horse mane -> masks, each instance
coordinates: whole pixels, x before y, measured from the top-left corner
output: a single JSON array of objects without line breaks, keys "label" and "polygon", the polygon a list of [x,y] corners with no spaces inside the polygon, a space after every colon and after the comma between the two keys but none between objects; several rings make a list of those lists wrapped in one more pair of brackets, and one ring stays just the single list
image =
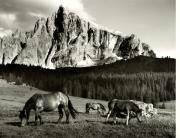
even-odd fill
[{"label": "horse mane", "polygon": [[24,107],[23,110],[27,110],[25,109],[30,108],[29,105],[30,107],[32,102],[36,102],[38,98],[43,98],[43,95],[41,94],[36,94],[38,93],[35,94],[26,101],[28,102],[26,102]]}]

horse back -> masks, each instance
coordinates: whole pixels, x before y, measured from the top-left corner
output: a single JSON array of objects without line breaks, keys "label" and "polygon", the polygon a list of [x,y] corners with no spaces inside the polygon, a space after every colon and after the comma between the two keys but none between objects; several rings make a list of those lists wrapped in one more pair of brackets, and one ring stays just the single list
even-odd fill
[{"label": "horse back", "polygon": [[51,111],[56,109],[60,104],[65,105],[67,106],[68,104],[68,97],[64,94],[60,92],[54,92],[56,93],[44,94],[34,94],[26,103],[26,105],[30,107],[30,108],[35,110],[38,109],[46,111]]},{"label": "horse back", "polygon": [[120,101],[125,101],[123,100],[113,99],[108,102],[108,106],[109,110],[113,110],[116,103]]},{"label": "horse back", "polygon": [[114,109],[119,111],[126,112],[127,110],[132,111],[138,113],[140,110],[138,106],[134,103],[130,101],[126,100],[122,101],[124,100],[120,101],[117,101],[115,104]]},{"label": "horse back", "polygon": [[64,94],[60,92],[54,92],[56,93],[48,94],[43,95],[44,108],[47,110],[52,110],[56,109],[59,105],[67,106],[68,104],[68,97]]}]

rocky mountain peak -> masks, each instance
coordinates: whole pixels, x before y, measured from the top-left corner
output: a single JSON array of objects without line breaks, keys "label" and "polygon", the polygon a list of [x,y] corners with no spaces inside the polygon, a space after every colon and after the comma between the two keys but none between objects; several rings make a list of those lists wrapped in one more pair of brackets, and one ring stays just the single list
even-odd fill
[{"label": "rocky mountain peak", "polygon": [[46,18],[41,18],[36,22],[33,30],[29,32],[22,32],[19,30],[17,30],[10,36],[0,39],[0,64],[20,64],[40,66],[47,68],[72,67],[94,66],[104,64],[109,64],[121,59],[127,59],[132,58],[139,55],[150,56],[155,57],[155,53],[150,49],[149,45],[144,43],[134,34],[127,36],[123,36],[117,33],[114,33],[106,30],[101,27],[98,27],[92,23],[84,20],[74,13],[67,10],[64,7],[60,6],[58,11],[50,17]]}]

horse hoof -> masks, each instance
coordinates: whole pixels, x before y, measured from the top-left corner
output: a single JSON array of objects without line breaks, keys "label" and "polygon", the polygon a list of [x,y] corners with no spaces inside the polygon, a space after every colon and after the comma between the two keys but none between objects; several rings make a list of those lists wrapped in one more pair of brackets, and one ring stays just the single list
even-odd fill
[{"label": "horse hoof", "polygon": [[20,127],[25,127],[25,125],[20,125]]}]

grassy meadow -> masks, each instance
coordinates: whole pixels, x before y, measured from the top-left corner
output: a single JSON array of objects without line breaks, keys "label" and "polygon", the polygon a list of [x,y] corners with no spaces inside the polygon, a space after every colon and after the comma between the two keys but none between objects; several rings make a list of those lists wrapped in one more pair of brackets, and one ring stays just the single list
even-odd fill
[{"label": "grassy meadow", "polygon": [[172,138],[176,137],[175,133],[176,127],[175,112],[175,108],[171,108],[175,106],[175,100],[168,103],[167,109],[158,109],[158,115],[151,117],[153,118],[143,119],[143,123],[138,123],[136,119],[131,119],[129,126],[125,126],[125,119],[118,119],[118,124],[114,125],[111,118],[108,123],[105,123],[105,118],[98,115],[96,111],[92,112],[89,114],[85,114],[85,104],[88,102],[101,102],[107,109],[107,101],[95,100],[88,99],[76,97],[70,97],[73,104],[76,109],[81,112],[78,117],[74,121],[71,117],[69,125],[65,123],[65,116],[61,124],[57,124],[58,115],[57,111],[46,113],[42,113],[44,124],[36,126],[34,124],[34,113],[32,112],[30,119],[30,125],[23,127],[19,127],[20,122],[18,117],[19,113],[18,111],[22,109],[24,104],[27,99],[31,97],[35,93],[47,93],[47,92],[34,88],[27,86],[18,86],[11,84],[9,84],[2,80],[0,80],[0,138],[10,138],[8,137],[17,138],[21,137],[24,138],[45,138],[49,137],[70,138],[117,138],[164,138]]}]

